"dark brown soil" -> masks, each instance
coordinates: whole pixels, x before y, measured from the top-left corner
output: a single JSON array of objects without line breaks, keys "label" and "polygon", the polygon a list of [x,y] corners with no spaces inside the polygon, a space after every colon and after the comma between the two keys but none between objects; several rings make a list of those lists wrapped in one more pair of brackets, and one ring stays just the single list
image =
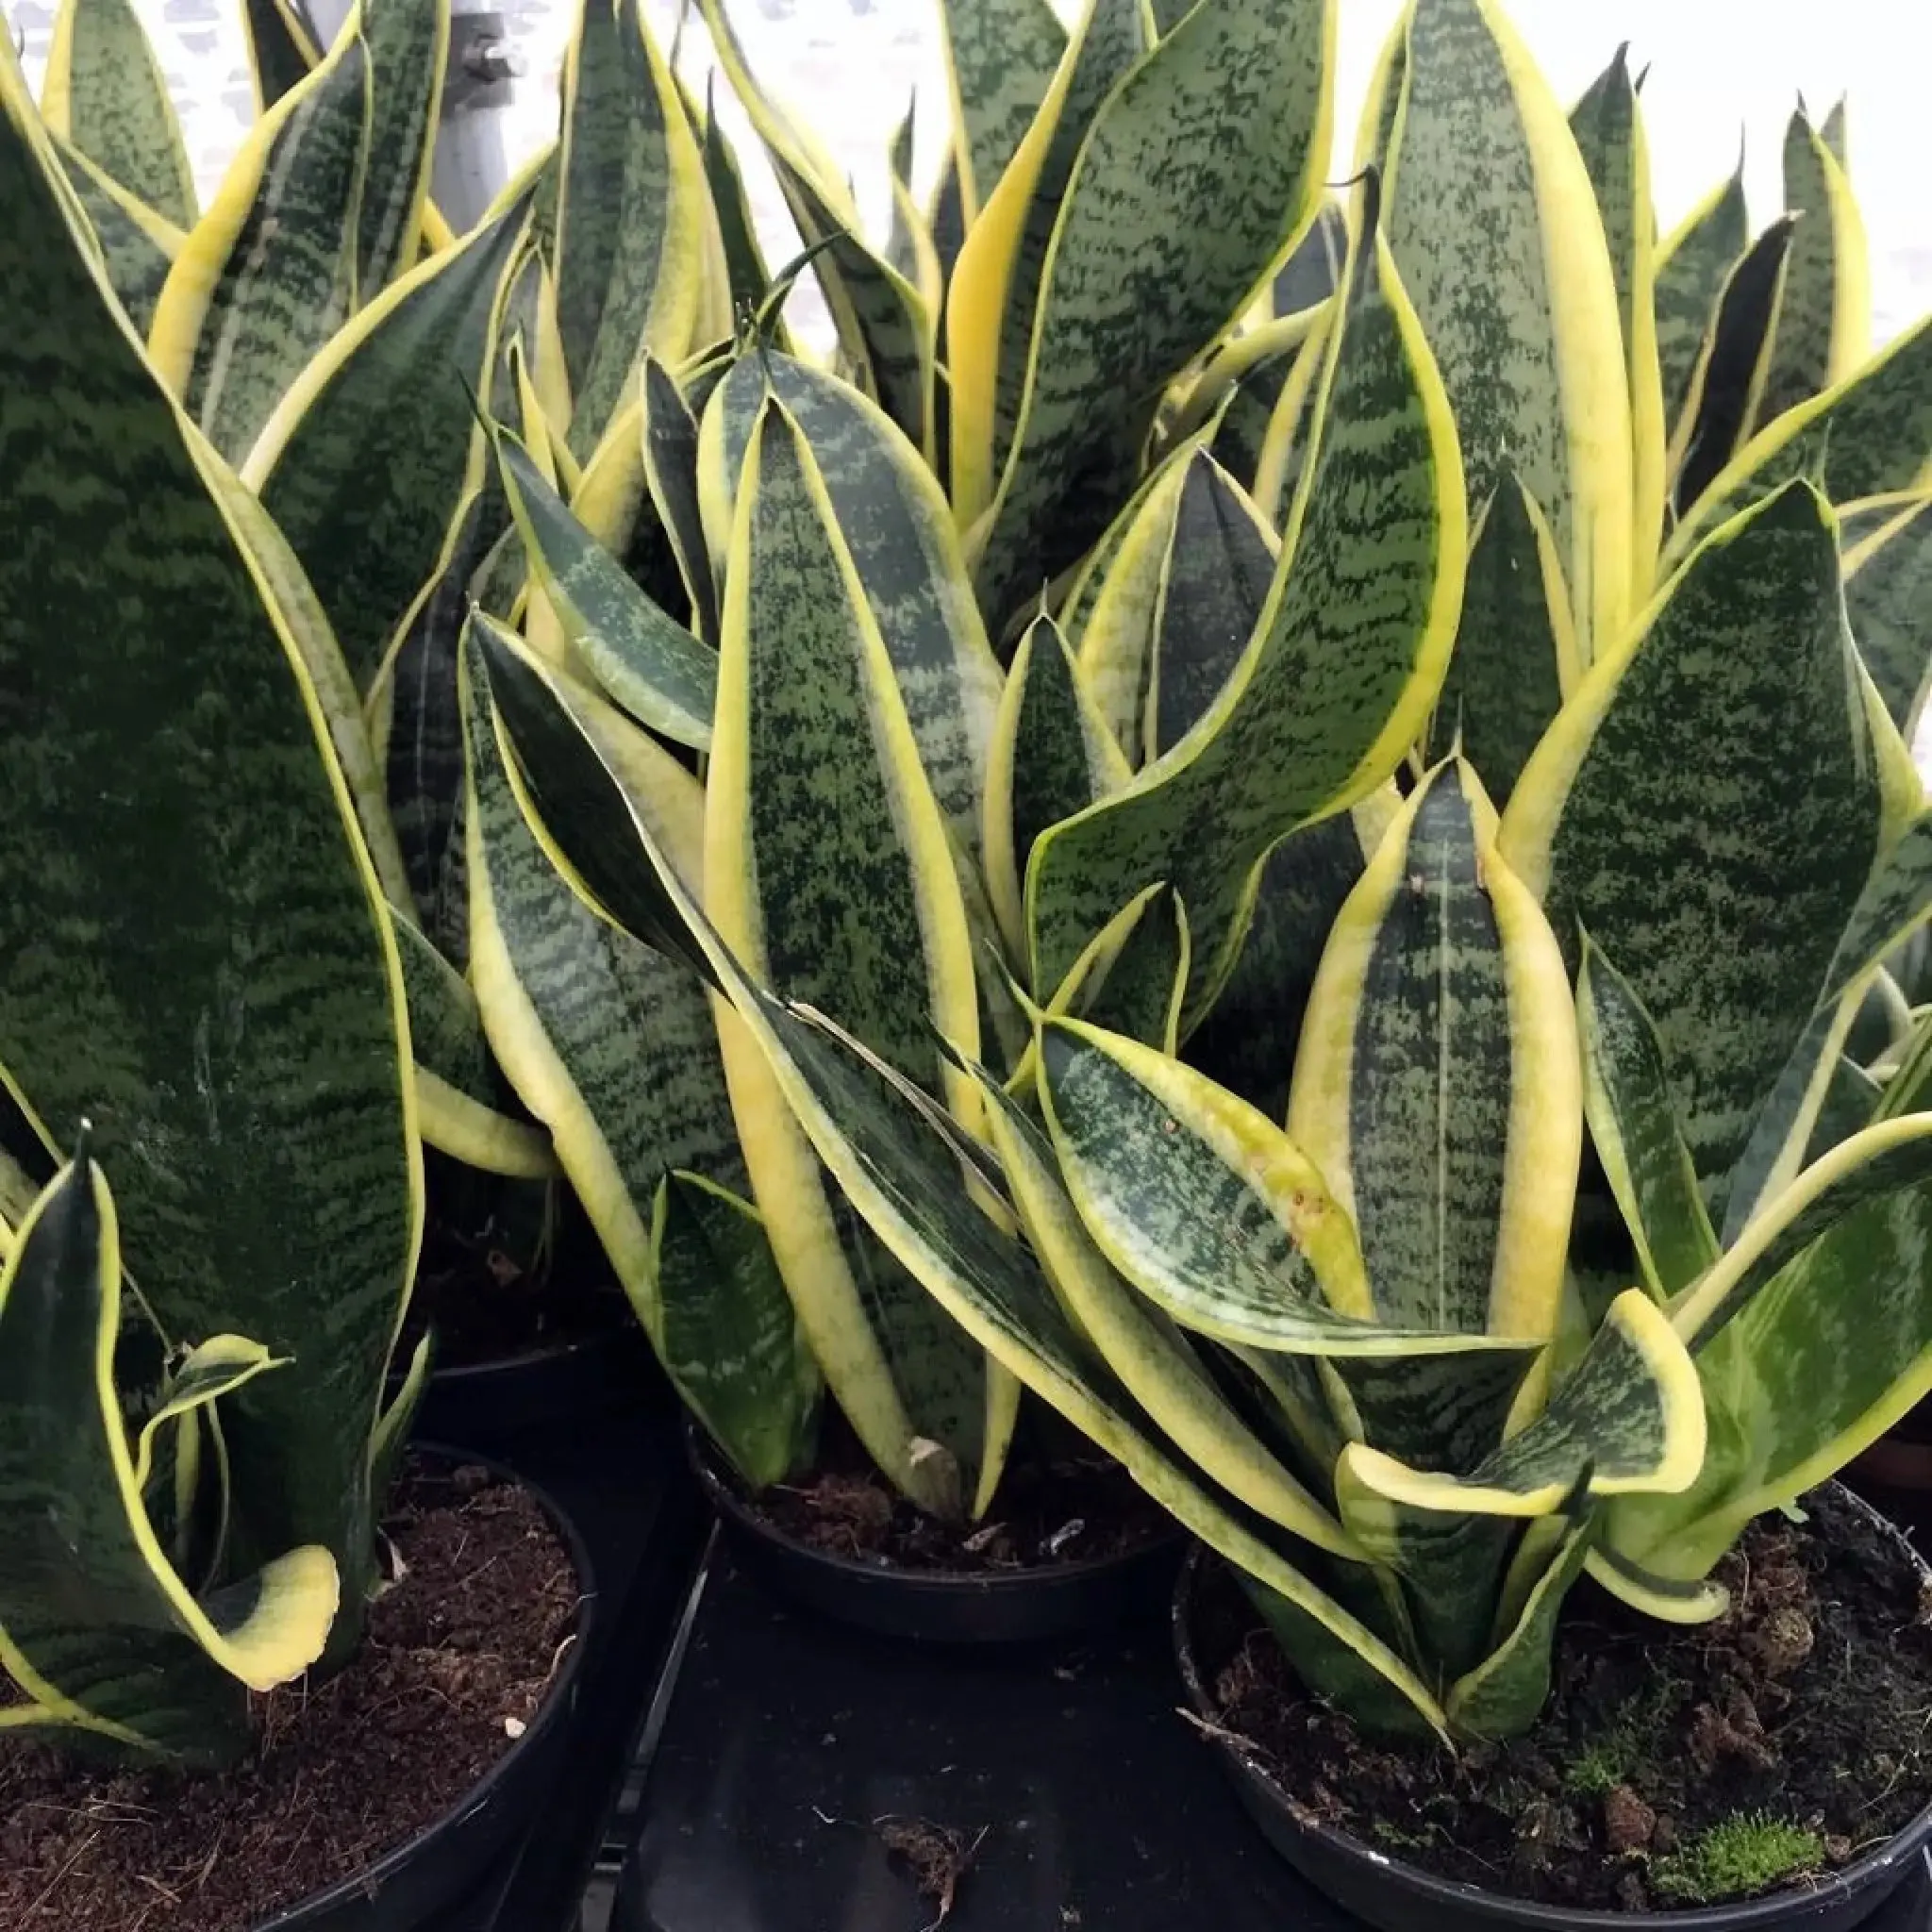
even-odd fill
[{"label": "dark brown soil", "polygon": [[[1366,1740],[1344,1716],[1308,1697],[1230,1580],[1217,1571],[1203,1595],[1196,1631],[1226,1728],[1257,1746],[1291,1799],[1313,1817],[1438,1874],[1539,1901],[1603,1910],[1658,1910],[1804,1882],[1882,1843],[1932,1800],[1932,1612],[1916,1568],[1840,1497],[1823,1491],[1807,1499],[1805,1525],[1775,1515],[1759,1520],[1718,1574],[1733,1591],[1733,1609],[1707,1626],[1670,1626],[1641,1619],[1586,1582],[1576,1589],[1557,1648],[1552,1698],[1532,1732],[1507,1744],[1449,1750]],[[1710,1845],[1757,1819],[1812,1834],[1817,1855],[1770,1885],[1710,1887]]]},{"label": "dark brown soil", "polygon": [[823,1429],[818,1471],[796,1483],[774,1486],[750,1502],[782,1534],[826,1553],[887,1567],[936,1573],[981,1574],[1091,1561],[1129,1552],[1173,1533],[1172,1519],[1113,1461],[1057,1454],[1015,1452],[988,1517],[978,1524],[945,1523],[912,1507],[879,1474],[842,1419],[831,1413]]},{"label": "dark brown soil", "polygon": [[322,1686],[291,1685],[258,1701],[258,1755],[230,1774],[188,1779],[153,1772],[85,1772],[41,1745],[0,1749],[0,1927],[16,1932],[237,1932],[360,1869],[453,1807],[531,1722],[572,1639],[579,1591],[568,1554],[532,1497],[475,1468],[408,1477],[388,1530],[401,1561],[397,1579],[373,1607],[368,1641],[349,1668]]}]

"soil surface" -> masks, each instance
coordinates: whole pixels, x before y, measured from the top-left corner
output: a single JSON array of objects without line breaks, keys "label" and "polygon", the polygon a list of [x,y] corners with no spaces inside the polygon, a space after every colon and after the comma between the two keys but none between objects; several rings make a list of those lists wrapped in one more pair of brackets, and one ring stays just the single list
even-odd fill
[{"label": "soil surface", "polygon": [[0,1927],[15,1932],[246,1932],[271,1914],[359,1870],[452,1808],[531,1722],[572,1639],[579,1591],[568,1553],[529,1494],[475,1468],[408,1474],[388,1526],[400,1574],[372,1608],[368,1640],[351,1666],[323,1685],[293,1684],[256,1701],[259,1742],[253,1759],[219,1777],[80,1770],[42,1745],[0,1748]]},{"label": "soil surface", "polygon": [[[1257,1745],[1290,1799],[1312,1817],[1438,1874],[1541,1902],[1605,1910],[1661,1910],[1801,1885],[1890,1839],[1932,1799],[1932,1608],[1915,1567],[1842,1498],[1822,1491],[1805,1500],[1803,1525],[1776,1514],[1758,1520],[1717,1574],[1734,1593],[1731,1611],[1707,1626],[1666,1626],[1624,1608],[1586,1579],[1574,1590],[1557,1650],[1552,1697],[1532,1732],[1501,1745],[1446,1749],[1365,1739],[1344,1716],[1308,1696],[1235,1586],[1217,1566],[1199,1598],[1196,1641],[1226,1729]],[[1763,1827],[1806,1852],[1771,1883],[1738,1883],[1740,1837],[1761,1848]]]},{"label": "soil surface", "polygon": [[888,1567],[932,1573],[981,1574],[1092,1561],[1126,1553],[1173,1533],[1172,1520],[1117,1464],[1030,1444],[1017,1446],[986,1520],[976,1524],[945,1523],[911,1506],[878,1473],[842,1419],[833,1412],[824,1419],[818,1470],[796,1483],[774,1486],[749,1501],[781,1534],[829,1554]]}]

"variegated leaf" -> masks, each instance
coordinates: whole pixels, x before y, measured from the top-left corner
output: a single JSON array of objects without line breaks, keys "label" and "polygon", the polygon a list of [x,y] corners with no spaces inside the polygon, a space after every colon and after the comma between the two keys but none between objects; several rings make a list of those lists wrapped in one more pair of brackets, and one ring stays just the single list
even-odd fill
[{"label": "variegated leaf", "polygon": [[1674,439],[1690,391],[1692,373],[1716,314],[1719,296],[1731,272],[1750,245],[1751,236],[1743,186],[1743,157],[1740,149],[1738,166],[1729,176],[1707,193],[1658,244],[1655,275],[1655,314],[1667,433]]},{"label": "variegated leaf", "polygon": [[1047,0],[944,0],[941,9],[944,46],[952,100],[956,166],[964,225],[970,227],[978,218],[1044,101],[1066,45],[1067,35]]},{"label": "variegated leaf", "polygon": [[175,259],[187,240],[182,231],[127,192],[105,171],[74,147],[56,139],[57,152],[100,247],[108,279],[138,332],[145,333]]},{"label": "variegated leaf", "polygon": [[1932,494],[1914,499],[1871,536],[1843,553],[1845,597],[1854,638],[1890,716],[1909,741],[1913,738],[1932,683]]},{"label": "variegated leaf", "polygon": [[433,156],[441,109],[450,38],[451,0],[358,0],[354,17],[369,51],[371,105],[358,225],[357,300],[364,305],[415,264],[423,240]]}]

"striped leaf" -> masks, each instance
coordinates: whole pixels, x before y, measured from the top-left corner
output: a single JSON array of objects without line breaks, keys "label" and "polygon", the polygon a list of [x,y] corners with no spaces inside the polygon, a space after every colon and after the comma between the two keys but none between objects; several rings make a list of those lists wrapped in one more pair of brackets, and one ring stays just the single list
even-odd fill
[{"label": "striped leaf", "polygon": [[[673,1383],[754,1482],[784,1477],[804,1443],[815,1410],[816,1378],[756,1220],[741,1228],[729,1195],[711,1197],[708,1185],[741,1191],[746,1183],[715,1028],[703,984],[680,962],[655,952],[590,909],[566,879],[529,813],[492,708],[476,629],[466,643],[468,811],[472,922],[472,972],[490,1041],[527,1106],[549,1125],[559,1158]],[[659,753],[650,762],[658,787],[695,792],[695,782]]]},{"label": "striped leaf", "polygon": [[836,164],[759,89],[726,15],[724,0],[699,0],[720,65],[731,81],[771,160],[791,217],[808,248],[818,249],[811,261],[836,325],[841,348],[854,366],[863,387],[928,458],[934,451],[934,319],[915,288],[858,239],[862,224]]},{"label": "striped leaf", "polygon": [[[1211,409],[1210,451],[1245,490],[1257,491],[1272,420],[1310,342],[1325,324],[1328,310],[1324,302],[1235,338],[1208,367],[1191,398],[1182,425],[1191,428],[1197,409],[1206,421]],[[1312,373],[1322,359],[1317,350],[1306,367]],[[1292,480],[1284,473],[1284,493],[1291,494]],[[1310,234],[1324,232],[1320,225]]]},{"label": "striped leaf", "polygon": [[1402,809],[1335,922],[1308,1003],[1287,1122],[1358,1232],[1374,1309],[1384,1323],[1460,1333],[1544,1339],[1555,1333],[1582,1129],[1574,1012],[1560,951],[1531,896],[1494,851],[1494,814],[1471,767],[1458,759],[1439,765]]},{"label": "striped leaf", "polygon": [[1341,281],[1348,251],[1347,215],[1342,204],[1331,198],[1323,204],[1313,223],[1273,280],[1271,300],[1275,316],[1282,319],[1305,313],[1328,299]]},{"label": "striped leaf", "polygon": [[371,108],[371,61],[367,44],[352,25],[325,60],[251,130],[213,203],[178,254],[158,304],[148,347],[157,368],[218,450],[234,465],[243,461],[287,391],[357,306],[357,238]]},{"label": "striped leaf", "polygon": [[587,0],[567,62],[565,121],[557,230],[558,319],[574,400],[569,442],[580,458],[588,456],[623,403],[634,393],[638,361],[646,349],[675,362],[694,347],[703,296],[708,198],[702,158],[671,74],[635,1]]},{"label": "striped leaf", "polygon": [[[712,97],[716,72],[708,75],[701,141],[704,167],[723,254],[733,321],[757,309],[772,283],[735,154],[715,111]],[[781,322],[775,325],[777,346],[789,348]]]},{"label": "striped leaf", "polygon": [[145,333],[169,272],[186,239],[182,231],[132,195],[94,162],[57,137],[55,144],[65,175],[75,191],[100,248],[108,280],[138,332]]},{"label": "striped leaf", "polygon": [[1086,0],[1045,96],[1013,157],[969,229],[949,295],[946,358],[952,384],[952,504],[962,526],[970,526],[991,504],[1012,443],[1029,374],[1030,350],[1048,251],[1080,149],[1111,89],[1151,45],[1150,25],[1140,0]]},{"label": "striped leaf", "polygon": [[1842,166],[1800,106],[1787,127],[1783,157],[1786,210],[1797,220],[1774,344],[1756,421],[1761,425],[1851,375],[1870,353],[1872,325],[1869,260],[1862,220]]},{"label": "striped leaf", "polygon": [[1466,551],[1465,513],[1455,434],[1440,383],[1370,208],[1351,268],[1347,316],[1329,341],[1317,441],[1265,608],[1233,676],[1189,736],[1121,792],[1049,831],[1035,844],[1026,885],[1033,987],[1051,987],[1111,913],[1145,885],[1163,878],[1186,903],[1195,943],[1195,1009],[1205,1009],[1233,963],[1249,880],[1264,855],[1288,832],[1345,807],[1379,786],[1418,734],[1445,671]]},{"label": "striped leaf", "polygon": [[473,395],[480,392],[492,352],[492,325],[501,287],[528,223],[528,194],[516,194],[454,251],[432,258],[358,314],[308,368],[282,401],[241,471],[291,543],[328,615],[358,687],[367,693],[391,634],[433,575],[472,472]]},{"label": "striped leaf", "polygon": [[954,157],[964,226],[976,222],[1046,98],[1066,46],[1067,35],[1047,0],[942,0],[942,37],[953,111]]},{"label": "striped leaf", "polygon": [[1690,375],[1682,413],[1677,421],[1669,459],[1675,504],[1680,515],[1690,510],[1737,453],[1759,413],[1784,302],[1796,224],[1787,216],[1773,224],[1743,255],[1722,283],[1709,330]]},{"label": "striped leaf", "polygon": [[451,27],[451,0],[358,0],[354,18],[369,51],[371,108],[357,232],[357,300],[365,305],[415,264],[424,233],[434,148],[441,117]]},{"label": "striped leaf", "polygon": [[[221,1595],[198,1602],[165,1553],[141,1495],[142,1481],[111,1374],[122,1308],[121,1254],[114,1205],[104,1177],[83,1152],[33,1206],[0,1281],[0,1512],[9,1556],[0,1581],[0,1663],[25,1699],[0,1711],[0,1730],[41,1731],[134,1759],[208,1767],[237,1760],[251,1743],[247,1690],[265,1690],[298,1675],[321,1655],[337,1606],[338,1577],[326,1549],[293,1548]],[[259,1351],[230,1337],[226,1356],[248,1366],[217,1373],[208,1356],[148,1428],[189,1416],[240,1389],[266,1360]]]},{"label": "striped leaf", "polygon": [[1893,721],[1909,741],[1915,735],[1932,681],[1932,494],[1915,499],[1871,536],[1843,553],[1844,586],[1849,618],[1859,653]]},{"label": "striped leaf", "polygon": [[11,216],[0,245],[0,295],[13,318],[0,359],[7,408],[0,523],[38,534],[0,558],[0,732],[10,797],[0,849],[0,1057],[42,1124],[64,1137],[91,1117],[102,1161],[120,1159],[131,1271],[158,1321],[175,1336],[246,1333],[290,1362],[225,1404],[225,1426],[234,1457],[238,1554],[254,1559],[310,1541],[329,1549],[344,1577],[338,1650],[357,1638],[372,1560],[369,1441],[416,1255],[423,1208],[401,983],[387,914],[327,741],[317,694],[212,481],[223,471],[159,387],[76,246],[53,161],[8,48],[0,53],[0,200]]},{"label": "striped leaf", "polygon": [[894,271],[919,290],[929,315],[938,316],[945,299],[944,275],[929,230],[926,214],[913,193],[911,180],[917,102],[916,90],[906,115],[895,131],[889,155],[889,185],[893,207],[886,258]]},{"label": "striped leaf", "polygon": [[1389,162],[1387,228],[1394,258],[1441,372],[1457,425],[1472,499],[1487,499],[1507,458],[1547,516],[1570,588],[1584,660],[1615,641],[1630,605],[1635,512],[1630,411],[1614,275],[1589,175],[1558,106],[1494,0],[1417,0],[1407,18],[1406,54]]},{"label": "striped leaf", "polygon": [[1932,1119],[1920,1115],[1882,1124],[1853,1137],[1814,1166],[1676,1307],[1673,1319],[1693,1346],[1714,1418],[1711,1446],[1695,1488],[1670,1505],[1620,1506],[1611,1521],[1613,1548],[1669,1579],[1702,1579],[1753,1515],[1787,1503],[1837,1472],[1932,1389]]},{"label": "striped leaf", "polygon": [[1017,958],[1025,951],[1022,885],[1029,854],[1040,834],[1125,783],[1131,771],[1101,715],[1054,618],[1042,612],[1025,631],[1009,670],[993,729],[987,768],[982,840],[988,889],[1008,943]]},{"label": "striped leaf", "polygon": [[192,172],[160,65],[131,0],[62,0],[55,20],[41,99],[41,112],[48,130],[87,156],[126,191],[179,228],[191,228],[198,214]]},{"label": "striped leaf", "polygon": [[1111,93],[1082,145],[1061,203],[1032,329],[1024,408],[994,497],[971,541],[983,608],[1001,614],[1083,554],[1131,491],[1150,400],[1228,324],[1311,213],[1329,142],[1329,8],[1321,0],[1232,0],[1193,10]]},{"label": "striped leaf", "polygon": [[1727,178],[1708,192],[1657,245],[1654,290],[1655,316],[1667,432],[1674,439],[1690,395],[1693,371],[1716,316],[1718,301],[1726,280],[1750,245],[1751,234],[1743,185],[1743,156],[1740,148],[1738,165]]},{"label": "striped leaf", "polygon": [[1571,608],[1553,533],[1540,508],[1506,459],[1495,491],[1479,514],[1471,548],[1454,651],[1426,740],[1430,756],[1441,757],[1458,745],[1492,798],[1506,804],[1533,749],[1583,675]]},{"label": "striped leaf", "polygon": [[1701,1275],[1717,1257],[1718,1247],[1674,1106],[1666,1065],[1653,1023],[1630,983],[1586,939],[1576,990],[1577,1019],[1582,1053],[1584,1102],[1593,1147],[1630,1235],[1644,1281],[1657,1300],[1664,1303]]},{"label": "striped leaf", "polygon": [[705,751],[710,747],[718,673],[718,656],[654,604],[576,519],[514,435],[499,427],[493,439],[503,484],[538,583],[561,626],[569,650],[605,691],[634,718],[675,742]]},{"label": "striped leaf", "polygon": [[1639,96],[1641,78],[1634,83],[1627,68],[1627,42],[1571,111],[1570,125],[1595,195],[1608,247],[1624,353],[1633,437],[1633,598],[1641,600],[1650,588],[1656,553],[1662,540],[1665,494],[1666,427],[1656,324],[1655,287],[1656,227],[1647,144]]},{"label": "striped leaf", "polygon": [[1834,505],[1932,486],[1932,318],[1895,338],[1844,382],[1777,418],[1752,439],[1711,483],[1673,535],[1665,564],[1678,562],[1711,530],[1795,478],[1808,475]]},{"label": "striped leaf", "polygon": [[774,395],[799,427],[830,499],[836,521],[887,652],[926,776],[953,836],[968,854],[977,854],[990,747],[1003,680],[974,602],[943,494],[917,452],[885,414],[854,389],[792,358],[775,355],[740,359],[708,404],[701,465],[714,525],[734,496],[754,425],[766,394]]},{"label": "striped leaf", "polygon": [[1836,1004],[1856,983],[1932,915],[1932,813],[1921,812],[1878,859],[1854,905],[1824,976],[1817,1006],[1820,1012]]},{"label": "striped leaf", "polygon": [[1236,964],[1208,1015],[1186,1042],[1187,1060],[1274,1119],[1285,1117],[1294,1056],[1324,946],[1337,915],[1400,806],[1392,783],[1352,808],[1291,835],[1273,851],[1259,872],[1252,915]]},{"label": "striped leaf", "polygon": [[1889,722],[1859,671],[1845,625],[1831,511],[1810,486],[1798,482],[1710,538],[1623,644],[1594,666],[1524,772],[1504,820],[1501,851],[1538,893],[1556,931],[1572,944],[1579,922],[1624,974],[1655,1022],[1688,1146],[1703,1181],[1720,1178],[1742,1152],[1754,1110],[1804,1031],[1827,963],[1874,861],[1915,804],[1916,787]]},{"label": "striped leaf", "polygon": [[688,402],[669,371],[647,353],[641,371],[641,428],[644,474],[653,508],[675,560],[677,573],[693,610],[693,629],[714,645],[720,633],[715,577],[706,541],[699,498],[699,427]]},{"label": "striped leaf", "polygon": [[[718,706],[708,789],[704,897],[724,941],[776,991],[826,1012],[899,1074],[963,1107],[963,1080],[939,1060],[932,1029],[976,1055],[977,1008],[967,922],[941,813],[924,773],[886,647],[802,428],[775,401],[758,416],[739,489],[727,570]],[[973,1349],[902,1269],[841,1218],[804,1132],[787,1112],[769,1063],[741,1028],[724,1032],[725,1061],[754,1191],[806,1334],[838,1401],[883,1471],[925,1508],[957,1515],[977,1481],[983,1443],[991,1450],[989,1377]]]},{"label": "striped leaf", "polygon": [[1307,336],[1287,367],[1264,428],[1255,461],[1253,494],[1263,515],[1286,527],[1313,439],[1316,406],[1320,398],[1321,377],[1326,362],[1326,338],[1335,317],[1332,304],[1315,311]]},{"label": "striped leaf", "polygon": [[242,11],[255,96],[257,119],[269,111],[318,64],[322,56],[311,28],[291,0],[244,0]]}]

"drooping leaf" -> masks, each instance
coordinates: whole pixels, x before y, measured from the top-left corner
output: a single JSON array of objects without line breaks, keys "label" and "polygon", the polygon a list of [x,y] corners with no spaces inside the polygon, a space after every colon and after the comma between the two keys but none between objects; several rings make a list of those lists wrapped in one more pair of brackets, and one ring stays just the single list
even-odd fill
[{"label": "drooping leaf", "polygon": [[1811,486],[1799,482],[1715,534],[1674,581],[1644,625],[1593,668],[1525,768],[1504,819],[1501,852],[1536,892],[1567,947],[1580,924],[1627,979],[1655,1022],[1686,1141],[1702,1180],[1723,1176],[1743,1148],[1754,1110],[1805,1029],[1828,961],[1869,870],[1917,799],[1900,744],[1859,670],[1844,621],[1831,514]]},{"label": "drooping leaf", "polygon": [[170,269],[187,239],[183,232],[135,197],[78,150],[55,139],[63,170],[78,197],[101,250],[107,275],[115,293],[138,331],[146,332]]},{"label": "drooping leaf", "polygon": [[1117,86],[1091,129],[1068,181],[1034,320],[1024,408],[992,504],[970,541],[983,607],[1001,615],[1081,555],[1130,493],[1150,399],[1225,326],[1311,212],[1328,145],[1327,8],[1317,0],[1234,0],[1196,9]]},{"label": "drooping leaf", "polygon": [[[47,1731],[134,1758],[210,1767],[240,1758],[250,1740],[247,1689],[266,1690],[297,1676],[321,1655],[337,1605],[338,1576],[327,1550],[311,1545],[276,1553],[255,1577],[201,1603],[165,1555],[146,1507],[110,1370],[122,1305],[121,1252],[114,1205],[102,1174],[83,1153],[34,1204],[0,1281],[0,1509],[10,1557],[0,1578],[0,1655],[24,1699],[0,1711],[0,1730]],[[226,1351],[246,1365],[216,1374],[211,1364],[174,1394],[172,1416],[190,1415],[251,1380],[266,1359],[251,1343]]]},{"label": "drooping leaf", "polygon": [[1800,106],[1787,127],[1783,157],[1786,212],[1798,217],[1775,337],[1755,427],[1852,375],[1872,346],[1870,274],[1863,223],[1843,168]]},{"label": "drooping leaf", "polygon": [[1843,564],[1845,595],[1854,639],[1891,717],[1908,741],[1915,734],[1932,680],[1932,495],[1917,499],[1862,542],[1845,551]]},{"label": "drooping leaf", "polygon": [[955,159],[965,226],[976,221],[1045,98],[1066,46],[1067,35],[1047,0],[945,0],[941,8],[942,37],[952,99]]},{"label": "drooping leaf", "polygon": [[[963,1078],[938,1056],[932,1029],[976,1057],[977,1005],[968,925],[942,819],[920,762],[909,719],[832,501],[800,426],[777,401],[761,408],[744,461],[727,564],[718,703],[707,796],[705,902],[726,943],[780,993],[826,1012],[901,1074],[963,1107]],[[845,1225],[803,1130],[787,1111],[768,1061],[740,1028],[724,1032],[725,1061],[753,1188],[803,1327],[841,1407],[881,1468],[925,1507],[957,1515],[975,1484],[982,1454],[994,1455],[987,1374],[971,1345],[859,1226]]]},{"label": "drooping leaf", "polygon": [[1031,967],[1035,990],[1055,986],[1087,941],[1139,889],[1163,878],[1186,904],[1195,943],[1194,1009],[1204,1011],[1233,962],[1249,877],[1283,835],[1349,805],[1379,786],[1418,734],[1445,670],[1466,550],[1466,517],[1456,441],[1439,381],[1370,209],[1351,265],[1347,317],[1329,341],[1317,439],[1265,608],[1242,657],[1213,706],[1183,741],[1122,791],[1047,832],[1035,846],[1026,883]]},{"label": "drooping leaf", "polygon": [[414,1266],[422,1209],[401,984],[387,916],[303,661],[214,486],[220,467],[184,424],[103,293],[75,237],[10,48],[0,48],[0,295],[14,319],[0,353],[0,391],[8,398],[0,467],[0,523],[36,535],[0,559],[0,739],[6,742],[9,802],[0,851],[0,1057],[45,1129],[93,1121],[100,1159],[118,1161],[130,1270],[167,1331],[189,1338],[243,1332],[290,1361],[227,1401],[239,1559],[254,1562],[311,1541],[330,1550],[345,1579],[339,1647],[358,1635],[373,1554],[369,1449],[388,1359]]},{"label": "drooping leaf", "polygon": [[87,156],[130,193],[181,229],[192,227],[198,208],[187,150],[160,65],[131,0],[63,0],[55,19],[40,108],[48,130]]},{"label": "drooping leaf", "polygon": [[1667,433],[1674,441],[1690,391],[1692,374],[1705,341],[1715,319],[1719,296],[1728,276],[1750,244],[1751,237],[1743,186],[1743,157],[1740,149],[1738,166],[1726,179],[1709,192],[1658,244],[1655,275],[1655,311]]},{"label": "drooping leaf", "polygon": [[325,608],[358,687],[367,693],[392,632],[432,576],[471,474],[473,436],[480,438],[471,408],[491,359],[493,321],[505,275],[520,248],[529,215],[528,192],[520,192],[452,252],[433,258],[356,316],[285,396],[241,471],[291,543]]},{"label": "drooping leaf", "polygon": [[369,53],[371,107],[357,241],[357,300],[365,305],[415,263],[423,239],[434,148],[441,116],[451,28],[451,0],[357,0],[356,18]]},{"label": "drooping leaf", "polygon": [[1583,674],[1570,605],[1552,532],[1541,509],[1506,460],[1494,492],[1479,515],[1471,547],[1456,643],[1427,737],[1428,755],[1441,758],[1456,746],[1475,769],[1491,799],[1507,803],[1526,760]]},{"label": "drooping leaf", "polygon": [[179,251],[157,306],[148,346],[158,370],[230,464],[242,463],[287,391],[357,306],[358,228],[372,99],[370,52],[359,32],[345,31],[328,57],[250,131],[211,207]]},{"label": "drooping leaf", "polygon": [[1407,802],[1335,921],[1309,999],[1288,1117],[1290,1134],[1310,1158],[1357,1230],[1376,1316],[1392,1325],[1544,1340],[1555,1332],[1583,1126],[1574,1007],[1560,952],[1532,897],[1494,851],[1494,813],[1471,767],[1459,760],[1440,764]]},{"label": "drooping leaf", "polygon": [[1455,417],[1472,499],[1488,499],[1506,458],[1546,514],[1571,591],[1583,660],[1615,641],[1630,606],[1635,504],[1629,408],[1614,275],[1589,176],[1559,106],[1494,0],[1419,0],[1407,17],[1406,50],[1389,159],[1387,230],[1394,259],[1440,367]]}]

